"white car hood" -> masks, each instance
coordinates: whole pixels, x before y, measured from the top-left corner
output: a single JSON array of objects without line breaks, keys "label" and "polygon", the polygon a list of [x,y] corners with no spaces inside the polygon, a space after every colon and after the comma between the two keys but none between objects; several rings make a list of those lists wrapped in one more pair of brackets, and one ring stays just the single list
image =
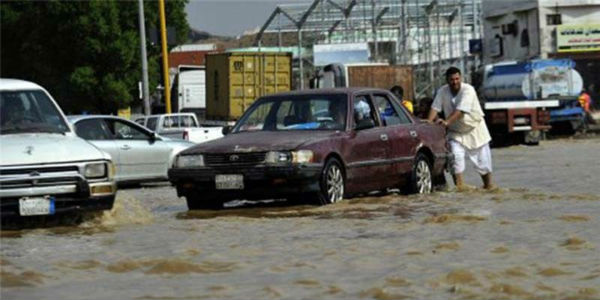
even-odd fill
[{"label": "white car hood", "polygon": [[0,141],[0,165],[5,166],[44,163],[42,164],[106,159],[110,159],[110,156],[84,140],[78,137],[68,135],[40,133],[26,134],[12,134],[2,135]]}]

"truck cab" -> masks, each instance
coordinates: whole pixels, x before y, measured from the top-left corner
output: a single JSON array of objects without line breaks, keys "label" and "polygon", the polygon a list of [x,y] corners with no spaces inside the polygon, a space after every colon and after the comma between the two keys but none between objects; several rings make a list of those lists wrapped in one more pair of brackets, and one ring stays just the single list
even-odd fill
[{"label": "truck cab", "polygon": [[72,211],[99,210],[111,209],[115,200],[116,188],[114,177],[114,166],[110,156],[86,141],[76,136],[60,108],[47,91],[35,83],[12,79],[0,79],[0,170],[0,209],[3,220],[7,217],[25,217],[39,215],[52,215]]}]

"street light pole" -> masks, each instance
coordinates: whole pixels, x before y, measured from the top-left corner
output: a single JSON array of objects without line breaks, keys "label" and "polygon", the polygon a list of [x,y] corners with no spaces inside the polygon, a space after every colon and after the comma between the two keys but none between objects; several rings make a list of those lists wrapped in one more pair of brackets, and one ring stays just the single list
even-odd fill
[{"label": "street light pole", "polygon": [[149,95],[148,70],[146,44],[145,22],[144,11],[143,0],[138,0],[139,14],[138,12],[139,18],[140,42],[140,47],[142,67],[142,75],[143,79],[142,84],[142,91],[144,107],[144,114],[149,116],[151,112],[150,108]]},{"label": "street light pole", "polygon": [[171,113],[170,84],[169,79],[169,66],[168,62],[167,41],[165,10],[164,0],[159,0],[160,22],[161,37],[162,51],[163,73],[164,83],[164,93],[165,97],[166,113],[169,114]]}]

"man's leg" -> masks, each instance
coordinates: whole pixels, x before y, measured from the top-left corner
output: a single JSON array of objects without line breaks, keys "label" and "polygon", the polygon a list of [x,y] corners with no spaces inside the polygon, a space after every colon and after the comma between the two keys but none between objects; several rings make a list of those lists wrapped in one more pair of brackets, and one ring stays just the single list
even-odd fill
[{"label": "man's leg", "polygon": [[465,169],[465,150],[463,146],[459,143],[453,140],[449,140],[449,144],[452,152],[454,156],[453,173],[453,177],[454,183],[458,191],[463,191],[466,187],[464,180],[463,173]]},{"label": "man's leg", "polygon": [[492,173],[490,172],[491,173],[483,174],[481,175],[482,179],[484,185],[483,188],[489,190],[496,188],[496,186],[493,182],[492,177]]},{"label": "man's leg", "polygon": [[480,148],[468,151],[469,158],[474,164],[477,171],[480,175],[482,179],[483,183],[483,188],[489,190],[496,188],[496,186],[493,182],[492,177],[492,162],[491,151],[488,143]]}]

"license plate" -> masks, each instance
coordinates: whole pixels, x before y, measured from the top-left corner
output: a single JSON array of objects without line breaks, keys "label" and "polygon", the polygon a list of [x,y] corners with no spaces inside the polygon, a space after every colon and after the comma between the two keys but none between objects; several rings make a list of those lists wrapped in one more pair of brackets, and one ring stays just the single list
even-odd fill
[{"label": "license plate", "polygon": [[19,199],[19,212],[21,216],[44,215],[53,215],[55,212],[55,201],[54,197],[47,196],[45,197],[37,197],[27,198],[27,197]]},{"label": "license plate", "polygon": [[231,175],[216,175],[215,177],[216,189],[242,189],[244,188],[243,179],[243,175],[233,174],[229,174]]}]

